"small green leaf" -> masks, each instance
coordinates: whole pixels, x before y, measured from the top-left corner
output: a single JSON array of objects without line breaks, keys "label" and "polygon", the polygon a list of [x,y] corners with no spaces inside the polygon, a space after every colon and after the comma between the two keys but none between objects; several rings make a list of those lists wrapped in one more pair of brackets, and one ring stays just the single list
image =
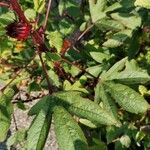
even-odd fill
[{"label": "small green leaf", "polygon": [[30,20],[34,20],[36,16],[36,14],[35,10],[31,9],[27,9],[27,11],[26,9],[24,13],[26,17]]},{"label": "small green leaf", "polygon": [[88,127],[93,128],[98,128],[100,126],[96,124],[95,124],[90,121],[89,120],[80,118],[79,121],[80,123]]},{"label": "small green leaf", "polygon": [[67,91],[73,90],[71,91],[75,90],[73,91],[78,91],[86,93],[88,93],[88,91],[84,88],[80,82],[81,81],[77,81],[73,84],[72,84],[67,80],[65,80],[63,86],[64,86],[64,90]]},{"label": "small green leaf", "polygon": [[120,143],[121,143],[123,147],[129,148],[131,144],[131,140],[129,136],[127,135],[123,135],[120,139]]},{"label": "small green leaf", "polygon": [[124,42],[132,36],[132,30],[126,30],[128,29],[124,30],[123,30],[116,33],[112,36],[105,42],[104,41],[103,46],[112,48],[120,46],[124,44]]},{"label": "small green leaf", "polygon": [[96,61],[100,63],[102,63],[104,60],[108,60],[110,57],[110,55],[100,52],[90,52],[91,57]]},{"label": "small green leaf", "polygon": [[15,14],[11,11],[8,12],[0,15],[0,25],[5,26],[5,25],[10,23],[14,21],[15,19]]},{"label": "small green leaf", "polygon": [[122,6],[119,2],[115,2],[115,3],[111,5],[105,9],[105,12],[111,12],[122,7]]},{"label": "small green leaf", "polygon": [[0,142],[3,142],[5,139],[7,135],[7,133],[9,129],[11,122],[11,115],[13,112],[13,106],[11,102],[12,99],[15,93],[16,92],[12,89],[7,89],[2,93],[0,93]]},{"label": "small green leaf", "polygon": [[49,35],[47,37],[49,40],[49,44],[52,46],[50,47],[55,47],[56,48],[58,52],[60,52],[63,46],[63,38],[61,33],[57,31],[53,31],[55,32],[49,32]]},{"label": "small green leaf", "polygon": [[34,4],[34,8],[38,13],[42,13],[45,7],[45,0],[33,0]]},{"label": "small green leaf", "polygon": [[61,60],[61,56],[60,55],[55,53],[47,52],[46,55],[48,58],[49,59],[53,61],[60,61]]},{"label": "small green leaf", "polygon": [[108,30],[117,31],[125,29],[124,28],[124,26],[120,23],[117,21],[108,19],[104,18],[106,19],[103,19],[97,22],[96,25],[100,30],[105,31],[103,30]]},{"label": "small green leaf", "polygon": [[111,95],[121,107],[122,107],[126,110],[132,113],[138,114],[141,113],[146,113],[147,109],[148,111],[149,105],[145,99],[138,93],[129,87],[125,85],[121,84],[117,84],[112,82],[106,82],[103,84],[107,87],[106,88]]},{"label": "small green leaf", "polygon": [[136,5],[134,6],[138,6],[143,7],[149,9],[150,9],[150,0],[136,0],[134,4]]},{"label": "small green leaf", "polygon": [[111,16],[114,20],[116,20],[121,23],[126,27],[130,28],[131,29],[135,29],[136,27],[140,27],[142,22],[141,17],[139,16],[131,15],[128,13],[120,13],[116,12],[118,13],[112,13]]},{"label": "small green leaf", "polygon": [[92,21],[94,23],[99,20],[105,17],[106,17],[106,13],[104,12],[107,2],[106,0],[97,0],[96,4],[94,0],[89,0],[89,4],[90,10]]},{"label": "small green leaf", "polygon": [[117,73],[123,69],[124,69],[126,61],[127,61],[127,57],[124,58],[116,63],[106,72],[101,75],[102,80],[107,80],[107,78],[109,78],[113,75]]},{"label": "small green leaf", "polygon": [[54,120],[55,130],[60,150],[87,150],[88,148],[86,138],[85,138],[83,133],[80,127],[79,126],[69,113],[62,107],[58,107],[56,106],[54,110]]},{"label": "small green leaf", "polygon": [[98,75],[102,72],[102,68],[103,69],[101,65],[95,65],[97,66],[93,66],[86,69],[86,71],[93,75],[93,76],[98,77]]},{"label": "small green leaf", "polygon": [[66,7],[65,5],[66,1],[64,0],[60,0],[59,3],[58,10],[59,8],[59,13],[62,17],[62,15]]}]

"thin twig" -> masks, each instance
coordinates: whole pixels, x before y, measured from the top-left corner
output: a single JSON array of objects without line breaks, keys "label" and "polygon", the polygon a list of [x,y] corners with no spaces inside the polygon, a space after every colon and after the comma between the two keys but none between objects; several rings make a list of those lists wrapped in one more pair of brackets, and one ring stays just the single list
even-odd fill
[{"label": "thin twig", "polygon": [[1,89],[0,90],[2,92],[4,92],[5,89],[17,78],[22,71],[24,69],[20,69],[22,70],[19,70],[13,78]]},{"label": "thin twig", "polygon": [[15,127],[15,130],[18,131],[18,127],[14,113],[13,114],[13,119]]},{"label": "thin twig", "polygon": [[53,87],[50,82],[49,78],[45,64],[43,60],[40,52],[39,53],[38,52],[39,56],[42,66],[43,70],[45,74],[46,80],[47,80],[49,93],[51,95],[53,92]]},{"label": "thin twig", "polygon": [[45,31],[47,26],[48,18],[50,13],[51,3],[52,5],[52,0],[49,0],[46,14],[45,21],[43,27],[44,32]]},{"label": "thin twig", "polygon": [[91,28],[95,25],[93,24],[92,24],[86,28],[81,34],[78,38],[77,41],[79,41],[90,29],[91,31]]}]

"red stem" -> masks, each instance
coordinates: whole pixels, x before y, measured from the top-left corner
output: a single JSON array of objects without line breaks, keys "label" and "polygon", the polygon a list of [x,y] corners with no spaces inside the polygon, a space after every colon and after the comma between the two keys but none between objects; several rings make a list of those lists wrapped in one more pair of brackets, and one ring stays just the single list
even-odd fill
[{"label": "red stem", "polygon": [[8,3],[4,2],[0,2],[0,6],[6,7],[10,7]]},{"label": "red stem", "polygon": [[11,6],[12,8],[16,13],[20,21],[22,21],[28,24],[29,26],[29,23],[24,14],[22,10],[20,5],[17,0],[10,0]]}]

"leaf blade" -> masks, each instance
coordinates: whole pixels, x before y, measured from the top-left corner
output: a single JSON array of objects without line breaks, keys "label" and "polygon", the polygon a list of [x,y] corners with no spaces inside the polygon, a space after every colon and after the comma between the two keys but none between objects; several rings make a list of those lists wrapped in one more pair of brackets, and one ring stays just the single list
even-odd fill
[{"label": "leaf blade", "polygon": [[85,138],[83,133],[80,127],[79,126],[69,113],[62,107],[58,107],[56,106],[54,110],[54,118],[55,130],[59,146],[60,150],[87,150],[87,145],[86,138]]},{"label": "leaf blade", "polygon": [[148,111],[149,105],[145,99],[138,93],[129,87],[125,85],[121,84],[116,84],[112,82],[108,82],[108,83],[105,82],[104,84],[108,90],[108,91],[111,95],[121,107],[122,107],[127,111],[132,112],[130,113],[141,114],[146,113],[147,109]]}]

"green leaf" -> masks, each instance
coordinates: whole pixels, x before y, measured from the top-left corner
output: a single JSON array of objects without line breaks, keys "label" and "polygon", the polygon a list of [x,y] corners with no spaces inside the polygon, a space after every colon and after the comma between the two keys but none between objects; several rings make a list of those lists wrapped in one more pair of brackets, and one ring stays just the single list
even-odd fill
[{"label": "green leaf", "polygon": [[91,128],[98,128],[100,126],[96,124],[95,124],[90,121],[89,120],[80,118],[79,121],[80,123]]},{"label": "green leaf", "polygon": [[55,32],[49,32],[49,35],[47,37],[49,40],[49,44],[52,46],[50,47],[55,47],[56,48],[58,52],[60,52],[63,46],[63,38],[61,33],[57,31],[53,31]]},{"label": "green leaf", "polygon": [[94,0],[89,0],[89,4],[90,10],[92,21],[94,23],[99,20],[105,17],[106,17],[106,13],[104,12],[107,2],[106,0],[97,0],[96,4]]},{"label": "green leaf", "polygon": [[100,63],[102,63],[104,60],[108,60],[110,57],[110,55],[100,52],[90,52],[91,57],[96,61]]},{"label": "green leaf", "polygon": [[34,106],[31,106],[33,107],[29,110],[28,115],[32,116],[33,115],[37,115],[40,111],[42,109],[48,105],[50,104],[49,97],[50,96],[45,96],[39,100]]},{"label": "green leaf", "polygon": [[42,13],[45,7],[45,0],[33,0],[34,4],[34,8],[38,13]]},{"label": "green leaf", "polygon": [[98,93],[99,91],[99,96],[101,97],[98,97],[102,100],[104,109],[106,109],[115,119],[116,117],[116,122],[117,120],[119,124],[118,117],[118,113],[117,115],[118,111],[117,113],[117,107],[114,101],[113,100],[104,89],[103,85],[101,83],[97,83],[99,84],[99,89]]},{"label": "green leaf", "polygon": [[58,88],[61,84],[59,80],[60,80],[58,76],[53,70],[49,70],[48,73],[49,77],[50,75],[50,80],[52,84],[57,86]]},{"label": "green leaf", "polygon": [[143,7],[149,9],[150,9],[150,0],[136,0],[134,4],[136,5],[134,6],[138,6]]},{"label": "green leaf", "polygon": [[11,148],[11,146],[16,146],[16,145],[21,143],[25,144],[25,139],[27,134],[27,130],[23,129],[21,130],[19,130],[15,133],[9,137],[6,144],[7,144],[7,149],[10,150]]},{"label": "green leaf", "polygon": [[31,9],[27,9],[27,11],[26,9],[24,13],[26,17],[30,20],[34,20],[36,16],[36,14],[35,10]]},{"label": "green leaf", "polygon": [[120,142],[122,145],[123,146],[127,148],[129,148],[131,144],[131,140],[129,136],[128,135],[124,135],[120,138]]},{"label": "green leaf", "polygon": [[109,79],[109,80],[113,80],[117,81],[121,83],[128,84],[134,84],[132,85],[137,84],[144,84],[148,82],[149,80],[150,82],[150,76],[145,72],[134,71],[130,71],[124,70],[126,71],[123,71],[114,75],[112,75]]},{"label": "green leaf", "polygon": [[49,105],[47,104],[48,105],[44,105],[44,107],[40,110],[38,115],[36,116],[31,125],[28,132],[27,141],[27,149],[30,150],[39,150],[43,149],[44,146],[47,138],[47,134],[48,135],[51,122],[51,113],[49,109]]},{"label": "green leaf", "polygon": [[103,84],[107,87],[106,88],[111,95],[119,105],[125,109],[125,110],[130,112],[133,113],[137,114],[141,113],[143,113],[141,114],[146,113],[147,109],[148,111],[149,105],[145,99],[138,93],[129,87],[125,85],[121,84],[117,84],[112,82],[106,82]]},{"label": "green leaf", "polygon": [[75,17],[77,17],[75,18],[79,17],[80,12],[78,2],[73,0],[68,0],[70,1],[66,0],[60,0],[59,3],[58,10],[59,8],[59,14],[61,15],[64,13],[62,12],[67,12],[70,16]]},{"label": "green leaf", "polygon": [[132,35],[132,30],[126,30],[128,29],[124,30],[123,30],[116,33],[112,36],[110,37],[109,38],[106,42],[103,43],[103,46],[111,48],[117,47],[123,45],[125,41],[131,37]]},{"label": "green leaf", "polygon": [[131,15],[127,13],[120,13],[116,12],[118,13],[112,13],[111,16],[114,20],[116,20],[121,23],[126,27],[131,29],[135,29],[136,27],[140,27],[142,22],[141,23],[141,19],[140,16],[137,16]]},{"label": "green leaf", "polygon": [[115,2],[115,3],[111,5],[105,9],[105,12],[111,12],[122,7],[122,6],[119,2]]},{"label": "green leaf", "polygon": [[65,80],[63,86],[64,86],[64,90],[67,91],[73,90],[71,91],[75,90],[73,91],[78,91],[86,93],[88,93],[88,92],[83,86],[80,82],[81,81],[77,81],[73,84],[72,84],[67,80]]},{"label": "green leaf", "polygon": [[56,93],[51,96],[47,96],[42,99],[33,106],[29,112],[29,115],[33,115],[39,113],[45,105],[49,105],[51,111],[53,111],[53,108],[56,106],[62,106],[68,110],[70,112],[82,118],[87,119],[94,123],[108,125],[115,125],[119,126],[120,125],[113,116],[111,116],[109,112],[103,109],[97,104],[86,98],[84,98],[81,96],[81,92],[73,91],[69,91],[67,92],[60,92]]},{"label": "green leaf", "polygon": [[89,147],[89,150],[107,150],[107,146],[104,142],[99,139],[93,138],[93,141],[92,146]]},{"label": "green leaf", "polygon": [[103,19],[97,22],[96,25],[100,30],[105,31],[103,30],[108,30],[117,31],[125,29],[124,28],[124,26],[120,23],[117,21],[108,19],[104,18],[106,19]]},{"label": "green leaf", "polygon": [[101,75],[102,80],[107,80],[108,79],[113,75],[117,73],[123,69],[124,69],[126,61],[127,61],[127,57],[124,58],[116,63],[106,72]]},{"label": "green leaf", "polygon": [[8,12],[0,15],[0,25],[5,26],[5,25],[10,23],[14,21],[15,19],[15,14],[11,11]]},{"label": "green leaf", "polygon": [[3,93],[0,93],[0,142],[4,141],[7,135],[7,133],[9,129],[11,122],[11,115],[13,112],[13,106],[11,102],[12,99],[15,93],[15,91],[14,90],[9,88],[10,89],[6,89]]},{"label": "green leaf", "polygon": [[61,33],[65,36],[69,35],[74,31],[76,27],[75,28],[75,23],[74,25],[71,21],[70,23],[67,19],[63,19],[60,21],[59,22],[60,33]]},{"label": "green leaf", "polygon": [[61,56],[60,55],[55,53],[47,52],[46,55],[48,58],[49,59],[53,61],[60,61],[61,60]]},{"label": "green leaf", "polygon": [[87,150],[88,148],[86,138],[85,138],[83,133],[80,127],[79,126],[69,113],[62,107],[58,107],[56,106],[54,110],[54,115],[53,113],[54,119],[54,123],[55,127],[56,137],[58,141],[59,147],[60,150]]},{"label": "green leaf", "polygon": [[84,118],[97,123],[107,125],[118,125],[118,123],[114,117],[110,115],[110,113],[104,109],[103,109],[97,104],[86,98],[81,97],[80,94],[81,94],[80,92],[70,91],[68,92],[62,92],[54,94],[55,98],[55,103],[56,101],[56,97],[58,100],[57,105],[63,105],[67,110],[76,115],[82,118]]},{"label": "green leaf", "polygon": [[59,3],[58,10],[59,8],[59,13],[62,17],[62,15],[66,7],[65,5],[66,1],[64,0],[60,0]]},{"label": "green leaf", "polygon": [[98,77],[98,75],[102,72],[102,68],[103,69],[101,65],[95,65],[97,66],[93,66],[86,69],[87,73],[88,72],[96,77]]}]

